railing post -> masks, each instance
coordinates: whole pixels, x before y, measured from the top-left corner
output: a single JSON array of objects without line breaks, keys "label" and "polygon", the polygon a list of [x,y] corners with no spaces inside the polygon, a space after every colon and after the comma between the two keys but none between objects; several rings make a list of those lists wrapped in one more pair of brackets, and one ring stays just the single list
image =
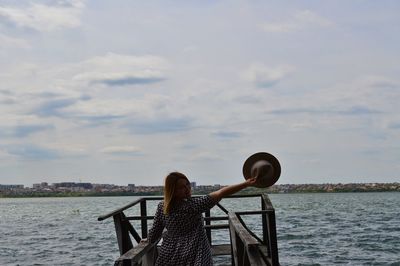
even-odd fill
[{"label": "railing post", "polygon": [[125,223],[128,222],[124,220],[124,215],[122,212],[118,213],[113,216],[115,227],[117,238],[120,254],[121,256],[133,247],[129,234],[129,229],[127,224]]},{"label": "railing post", "polygon": [[232,223],[231,219],[229,219],[229,229],[231,245],[231,257],[232,265],[234,266],[238,266],[238,258],[237,253],[238,255],[237,244],[237,238],[235,229],[233,224]]},{"label": "railing post", "polygon": [[147,214],[147,208],[146,199],[145,199],[140,202],[141,218],[142,216],[141,223],[142,238],[147,238],[148,231],[147,220],[146,218]]},{"label": "railing post", "polygon": [[[211,246],[212,242],[211,233],[211,228],[206,228],[206,235]],[[208,209],[205,213],[205,217],[210,217],[210,210]],[[209,219],[205,219],[205,223],[206,225],[210,225],[211,223]]]},{"label": "railing post", "polygon": [[268,217],[267,221],[268,225],[269,233],[268,232],[269,238],[269,243],[268,245],[272,263],[272,266],[278,266],[279,264],[278,248],[277,243],[276,225],[275,218],[275,213],[273,209],[271,212],[268,212]]},{"label": "railing post", "polygon": [[271,259],[271,262],[272,266],[279,265],[279,261],[278,250],[277,241],[276,224],[275,211],[269,198],[268,195],[264,194],[262,196],[265,208],[269,210],[266,214],[267,222],[267,241],[269,241],[265,243],[268,248],[269,255]]},{"label": "railing post", "polygon": [[[264,214],[261,214],[262,220],[262,225],[263,231],[262,229],[263,235],[263,244],[269,246],[268,242],[269,240],[268,234],[267,217],[266,213],[262,213]],[[265,201],[263,196],[261,196],[261,204],[262,210],[266,210],[266,206]]]}]

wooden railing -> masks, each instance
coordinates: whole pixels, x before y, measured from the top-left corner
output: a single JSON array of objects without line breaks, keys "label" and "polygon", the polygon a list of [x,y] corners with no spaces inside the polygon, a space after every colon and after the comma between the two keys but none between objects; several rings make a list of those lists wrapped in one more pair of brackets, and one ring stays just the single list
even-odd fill
[{"label": "wooden railing", "polygon": [[[259,197],[261,200],[261,210],[236,212],[230,212],[219,203],[216,206],[226,215],[222,216],[211,216],[210,210],[206,211],[204,216],[206,234],[211,245],[213,256],[224,255],[231,255],[232,265],[279,265],[275,218],[275,212],[269,199],[266,194],[256,194],[254,195],[235,195],[227,197],[229,198],[238,198]],[[147,212],[147,201],[159,201],[163,199],[162,197],[144,197],[139,199],[105,215],[99,216],[97,220],[101,221],[113,216],[118,245],[121,256],[115,261],[115,265],[153,265],[157,256],[157,242],[152,244],[145,242],[140,243],[143,238],[147,238],[148,232],[148,220],[153,220],[155,216],[149,216]],[[261,215],[262,225],[262,240],[249,229],[243,221],[242,217],[247,215]],[[211,230],[220,230],[229,228],[230,244],[215,245],[212,237]],[[140,206],[140,216],[125,216],[124,211],[138,205]],[[141,234],[139,234],[130,222],[132,220],[141,221]],[[229,222],[225,224],[212,224],[212,221],[225,221]],[[137,242],[137,246],[132,244],[131,236]]]}]

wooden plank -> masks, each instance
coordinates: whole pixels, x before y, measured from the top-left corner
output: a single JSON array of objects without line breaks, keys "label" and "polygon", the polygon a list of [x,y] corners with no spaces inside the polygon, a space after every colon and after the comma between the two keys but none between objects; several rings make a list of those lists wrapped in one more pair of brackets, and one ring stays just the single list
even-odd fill
[{"label": "wooden plank", "polygon": [[106,219],[110,217],[115,215],[116,214],[124,211],[125,210],[134,206],[143,200],[161,200],[164,198],[162,197],[142,197],[144,198],[140,198],[124,206],[109,213],[98,217],[98,221],[101,221]]},{"label": "wooden plank", "polygon": [[237,243],[237,238],[235,228],[231,221],[232,220],[229,220],[229,224],[230,228],[229,228],[231,244],[232,261],[232,265],[238,265],[238,259]]},{"label": "wooden plank", "polygon": [[138,243],[140,243],[141,239],[141,238],[135,229],[130,222],[126,220],[125,223],[127,224],[128,228],[129,231],[136,241]]},{"label": "wooden plank", "polygon": [[234,212],[238,215],[251,215],[262,214],[266,214],[274,212],[273,210],[255,210],[253,211],[246,211]]},{"label": "wooden plank", "polygon": [[119,213],[113,216],[114,220],[114,222],[117,238],[120,254],[122,255],[133,247],[131,240],[129,236],[129,230],[124,221],[123,220],[123,213]]},{"label": "wooden plank", "polygon": [[267,194],[262,194],[262,196],[261,196],[263,201],[264,201],[266,211],[267,210],[274,210],[273,206]]},{"label": "wooden plank", "polygon": [[140,221],[144,219],[149,220],[153,220],[155,216],[127,216],[126,219],[129,220],[140,220]]},{"label": "wooden plank", "polygon": [[229,220],[235,230],[237,235],[239,236],[243,243],[245,243],[247,246],[252,245],[259,245],[259,243],[256,238],[255,238],[248,233],[248,232],[241,223],[239,219],[236,215],[235,213],[229,213]]},{"label": "wooden plank", "polygon": [[211,247],[212,251],[212,256],[229,255],[231,255],[231,245],[229,244],[222,244],[220,245],[214,245]]},{"label": "wooden plank", "polygon": [[[141,224],[142,238],[147,238],[148,228],[147,223],[147,219],[143,218],[141,220]],[[147,207],[146,200],[144,200],[140,202],[140,204],[141,216],[143,217],[147,216]]]},{"label": "wooden plank", "polygon": [[266,264],[261,255],[259,249],[259,247],[251,246],[249,246],[247,250],[248,257],[247,255],[249,266],[257,265],[258,266],[266,265]]},{"label": "wooden plank", "polygon": [[153,243],[145,242],[141,242],[136,246],[132,248],[120,256],[115,262],[115,264],[120,265],[135,265],[135,263],[137,263],[156,246],[157,242]]},{"label": "wooden plank", "polygon": [[275,212],[273,212],[268,214],[267,219],[268,232],[269,240],[269,251],[271,256],[272,264],[273,266],[278,265],[279,265],[279,259],[277,241],[276,229],[275,216]]},{"label": "wooden plank", "polygon": [[[206,234],[207,237],[210,244],[210,246],[212,242],[211,229],[209,228],[205,228]],[[210,215],[210,211],[209,209],[205,212],[205,216],[206,218],[212,216]],[[204,226],[210,226],[210,224],[211,224],[209,220],[205,220],[205,224],[207,224]]]},{"label": "wooden plank", "polygon": [[[268,235],[267,224],[267,218],[266,214],[262,214],[262,223],[263,243],[265,245],[267,245],[269,239]],[[262,210],[265,210],[266,208],[266,203],[263,195],[261,198],[261,206]]]},{"label": "wooden plank", "polygon": [[228,210],[224,207],[218,202],[216,205],[226,214],[228,214]]},{"label": "wooden plank", "polygon": [[216,224],[212,225],[206,225],[203,227],[207,230],[216,229],[227,229],[229,228],[229,224]]},{"label": "wooden plank", "polygon": [[98,221],[101,221],[122,212],[127,209],[137,204],[143,200],[141,197],[140,199],[139,199],[128,204],[107,214],[98,217]]},{"label": "wooden plank", "polygon": [[204,217],[204,220],[207,221],[207,220],[210,221],[215,221],[224,220],[228,220],[228,216],[215,216],[211,217]]},{"label": "wooden plank", "polygon": [[[98,217],[98,221],[101,221],[106,219],[116,214],[134,206],[140,202],[141,201],[146,199],[147,200],[163,200],[163,197],[158,197],[144,197],[130,203],[124,206],[109,213]],[[239,198],[256,197],[260,197],[263,195],[261,194],[250,194],[248,195],[233,195],[225,197],[223,198]]]},{"label": "wooden plank", "polygon": [[239,266],[248,266],[257,265],[259,266],[266,265],[266,259],[264,259],[265,255],[261,253],[260,249],[261,243],[257,239],[252,236],[241,222],[238,216],[234,213],[229,213],[230,230],[232,247],[232,256],[234,260],[234,265]]},{"label": "wooden plank", "polygon": [[241,195],[239,194],[236,194],[232,195],[224,197],[225,198],[240,198],[255,197],[260,197],[263,195],[261,194],[245,194]]}]

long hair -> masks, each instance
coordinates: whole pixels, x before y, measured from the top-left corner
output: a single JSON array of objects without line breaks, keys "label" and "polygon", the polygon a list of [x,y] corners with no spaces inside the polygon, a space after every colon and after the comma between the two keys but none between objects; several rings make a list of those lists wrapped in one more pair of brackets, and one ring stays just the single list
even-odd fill
[{"label": "long hair", "polygon": [[179,172],[171,172],[171,173],[167,175],[165,179],[164,192],[164,214],[168,215],[174,202],[174,198],[175,190],[177,183],[178,180],[183,179],[189,181],[187,177],[183,174]]}]

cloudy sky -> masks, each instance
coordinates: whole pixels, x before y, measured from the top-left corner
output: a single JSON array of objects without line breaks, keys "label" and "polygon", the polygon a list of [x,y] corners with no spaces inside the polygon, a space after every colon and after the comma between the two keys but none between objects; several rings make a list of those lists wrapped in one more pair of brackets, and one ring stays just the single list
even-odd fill
[{"label": "cloudy sky", "polygon": [[182,171],[199,184],[228,184],[242,180],[242,164],[254,152],[265,151],[273,154],[281,161],[282,173],[278,183],[396,182],[400,180],[400,2],[396,1],[237,1],[206,1],[58,0],[24,1],[0,0],[0,184],[31,184],[45,181],[51,183],[64,181],[148,185],[160,185],[167,173],[175,170]]}]

